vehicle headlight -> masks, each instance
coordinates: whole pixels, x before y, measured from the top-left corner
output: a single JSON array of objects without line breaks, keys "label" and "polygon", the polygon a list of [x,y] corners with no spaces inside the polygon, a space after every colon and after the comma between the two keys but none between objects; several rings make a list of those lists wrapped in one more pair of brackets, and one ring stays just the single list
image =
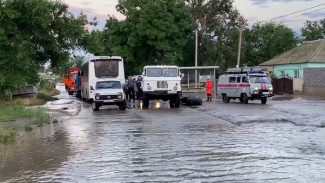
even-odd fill
[{"label": "vehicle headlight", "polygon": [[118,99],[122,99],[123,98],[123,94],[124,93],[120,92],[118,94]]},{"label": "vehicle headlight", "polygon": [[270,87],[269,90],[271,92],[273,92],[273,87]]},{"label": "vehicle headlight", "polygon": [[95,94],[95,99],[98,100],[100,99],[100,94],[98,93]]},{"label": "vehicle headlight", "polygon": [[253,90],[258,91],[259,90],[258,87],[254,87],[256,88]]},{"label": "vehicle headlight", "polygon": [[179,88],[176,86],[175,85],[173,89],[176,90]]},{"label": "vehicle headlight", "polygon": [[150,90],[151,90],[151,86],[147,86],[147,89]]}]

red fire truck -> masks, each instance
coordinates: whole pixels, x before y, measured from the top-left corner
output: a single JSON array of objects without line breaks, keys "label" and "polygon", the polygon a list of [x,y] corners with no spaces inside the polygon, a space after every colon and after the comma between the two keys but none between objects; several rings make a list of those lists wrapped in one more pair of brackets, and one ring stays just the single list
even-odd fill
[{"label": "red fire truck", "polygon": [[63,74],[62,78],[62,82],[65,84],[65,88],[69,95],[73,95],[75,91],[75,79],[79,71],[80,73],[81,71],[81,69],[77,67],[72,67],[68,70],[67,74]]}]

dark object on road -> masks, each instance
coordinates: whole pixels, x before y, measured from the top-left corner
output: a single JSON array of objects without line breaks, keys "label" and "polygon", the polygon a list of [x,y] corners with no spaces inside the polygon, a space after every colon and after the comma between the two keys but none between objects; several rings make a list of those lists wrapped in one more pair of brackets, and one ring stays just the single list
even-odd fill
[{"label": "dark object on road", "polygon": [[181,102],[186,105],[202,105],[202,99],[198,97],[192,96],[188,96],[190,97],[185,97],[181,98]]}]

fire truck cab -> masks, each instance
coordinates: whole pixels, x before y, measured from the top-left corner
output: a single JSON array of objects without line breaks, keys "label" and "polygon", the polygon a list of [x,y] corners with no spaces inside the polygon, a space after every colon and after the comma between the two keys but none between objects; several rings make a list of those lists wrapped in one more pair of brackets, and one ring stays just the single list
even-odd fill
[{"label": "fire truck cab", "polygon": [[261,100],[262,105],[267,103],[267,98],[273,96],[273,87],[269,78],[266,71],[261,68],[232,68],[227,70],[227,72],[219,77],[217,88],[217,95],[222,96],[223,103],[228,103],[232,99],[239,99],[241,103],[247,104],[249,100]]}]

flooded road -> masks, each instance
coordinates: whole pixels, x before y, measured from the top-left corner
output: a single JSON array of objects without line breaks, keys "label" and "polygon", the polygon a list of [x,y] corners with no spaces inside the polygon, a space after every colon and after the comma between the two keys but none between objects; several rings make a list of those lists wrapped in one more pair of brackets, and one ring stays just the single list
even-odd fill
[{"label": "flooded road", "polygon": [[160,106],[152,102],[149,110],[142,110],[137,108],[124,111],[119,111],[117,107],[104,107],[98,112],[93,112],[90,105],[66,96],[69,103],[74,110],[61,122],[47,126],[26,134],[18,143],[6,147],[0,154],[0,182],[244,182],[325,182],[325,129],[321,127],[325,118],[323,111],[325,107],[325,101],[313,101],[302,99],[297,99],[289,101],[271,101],[266,105],[261,105],[256,102],[246,105],[236,103],[224,104],[220,102],[206,103],[202,106],[193,108],[183,106],[179,109],[169,109],[168,102],[160,102]]}]

